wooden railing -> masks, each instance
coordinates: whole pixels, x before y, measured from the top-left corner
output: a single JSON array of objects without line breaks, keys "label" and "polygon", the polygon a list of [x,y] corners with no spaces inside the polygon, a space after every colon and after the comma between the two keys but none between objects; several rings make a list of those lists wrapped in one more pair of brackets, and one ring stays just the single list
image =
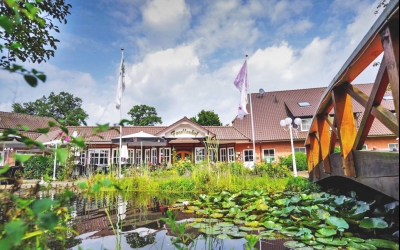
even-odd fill
[{"label": "wooden railing", "polygon": [[[398,137],[399,133],[399,0],[392,0],[343,66],[324,93],[313,118],[312,124],[305,142],[307,152],[308,168],[309,173],[313,172],[316,178],[320,178],[320,170],[317,166],[323,164],[322,171],[327,174],[331,174],[329,155],[333,154],[336,143],[340,144],[344,175],[348,177],[357,177],[353,154],[355,150],[361,150],[372,126],[373,120],[377,119]],[[369,96],[358,89],[352,82],[361,72],[377,59],[383,51],[383,57],[372,90]],[[381,105],[384,94],[389,85],[394,99],[395,114],[388,110]],[[361,122],[358,127],[355,121],[352,102],[354,100],[361,104],[365,109]],[[335,115],[333,120],[329,115],[332,110]]]}]

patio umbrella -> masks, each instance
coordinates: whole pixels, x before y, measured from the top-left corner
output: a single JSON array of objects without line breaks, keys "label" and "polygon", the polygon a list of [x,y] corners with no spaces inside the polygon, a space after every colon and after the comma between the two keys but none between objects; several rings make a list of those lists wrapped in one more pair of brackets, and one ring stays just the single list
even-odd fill
[{"label": "patio umbrella", "polygon": [[[43,143],[43,145],[55,145],[55,149],[57,150],[59,144],[63,144],[67,143],[65,141],[61,141],[60,139],[56,140],[55,140]],[[54,156],[53,173],[53,180],[56,180],[56,165],[57,159],[57,155],[55,152]]]},{"label": "patio umbrella", "polygon": [[[159,137],[140,131],[140,132],[128,135],[122,136],[122,143],[131,146],[166,146],[166,142],[164,138]],[[120,137],[119,137],[111,139],[112,143],[119,143]]]},{"label": "patio umbrella", "polygon": [[[11,153],[14,149],[28,148],[27,147],[22,141],[20,136],[9,134],[11,135],[7,135],[7,138],[2,138],[0,141],[0,145],[2,145],[2,150],[3,162],[0,162],[1,163],[5,162],[7,163]],[[2,137],[4,133],[0,133],[0,137]]]}]

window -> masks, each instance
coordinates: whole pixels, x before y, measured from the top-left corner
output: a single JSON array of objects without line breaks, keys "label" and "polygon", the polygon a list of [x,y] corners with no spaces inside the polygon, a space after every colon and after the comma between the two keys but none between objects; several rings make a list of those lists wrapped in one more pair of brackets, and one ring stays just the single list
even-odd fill
[{"label": "window", "polygon": [[388,147],[390,151],[396,151],[394,150],[398,149],[398,143],[390,143],[389,142]]},{"label": "window", "polygon": [[208,155],[208,159],[212,162],[216,162],[216,151],[214,150],[210,150],[209,153],[211,154]]},{"label": "window", "polygon": [[244,150],[244,161],[247,162],[253,162],[253,150]]},{"label": "window", "polygon": [[233,147],[229,147],[231,148],[228,148],[228,162],[235,162],[235,152]]},{"label": "window", "polygon": [[310,129],[311,125],[311,123],[312,119],[310,118],[305,118],[307,119],[302,119],[301,122],[301,131],[308,131]]},{"label": "window", "polygon": [[312,105],[308,102],[298,102],[298,105],[301,107],[307,107]]},{"label": "window", "polygon": [[227,161],[226,148],[221,148],[220,151],[220,161],[225,162]]},{"label": "window", "polygon": [[270,163],[275,162],[275,149],[263,149],[263,159],[265,163]]},{"label": "window", "polygon": [[136,155],[135,159],[136,157],[135,161],[136,165],[141,165],[142,163],[142,153],[141,149],[136,149],[136,152],[135,157]]},{"label": "window", "polygon": [[2,150],[0,153],[0,166],[3,166],[4,158],[4,153]]},{"label": "window", "polygon": [[298,152],[306,153],[306,148],[304,147],[295,147],[294,150],[295,153]]},{"label": "window", "polygon": [[[116,165],[119,163],[119,148],[116,148],[112,150],[112,162],[115,166]],[[134,149],[128,149],[128,156],[127,163],[131,163],[130,164],[134,163]]]},{"label": "window", "polygon": [[164,148],[160,149],[160,160],[161,162],[170,163],[171,159],[171,149],[169,148]]},{"label": "window", "polygon": [[156,164],[158,163],[157,160],[157,148],[152,148],[151,151],[151,160],[152,164]]},{"label": "window", "polygon": [[89,161],[91,165],[108,165],[109,161],[109,150],[107,149],[89,149],[89,155],[90,159]]},{"label": "window", "polygon": [[150,155],[150,149],[145,149],[145,164],[149,164],[151,158]]},{"label": "window", "polygon": [[83,151],[81,152],[80,153],[79,160],[81,165],[86,165],[86,153],[87,152]]},{"label": "window", "polygon": [[197,148],[195,148],[195,162],[198,163],[196,162],[200,162],[204,161],[205,153],[205,148],[203,147],[199,148],[201,147]]}]

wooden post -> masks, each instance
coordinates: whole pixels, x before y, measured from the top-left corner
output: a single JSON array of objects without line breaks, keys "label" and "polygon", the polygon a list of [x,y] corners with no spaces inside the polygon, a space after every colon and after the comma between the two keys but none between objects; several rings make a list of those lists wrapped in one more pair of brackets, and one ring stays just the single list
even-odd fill
[{"label": "wooden post", "polygon": [[[386,66],[387,64],[387,70],[391,89],[394,99],[394,103],[397,119],[397,124],[399,124],[399,63],[399,25],[398,20],[392,20],[389,24],[381,33],[381,40],[384,51]],[[397,131],[397,136],[399,136],[398,129]]]},{"label": "wooden post", "polygon": [[320,179],[320,174],[318,166],[319,162],[319,157],[320,147],[315,133],[309,135],[310,140],[310,144],[311,152],[310,152],[313,164],[314,174],[315,172],[315,177],[318,179]]},{"label": "wooden post", "polygon": [[335,120],[338,131],[339,139],[341,147],[342,157],[343,163],[343,167],[345,175],[349,177],[356,177],[356,172],[354,162],[353,153],[352,153],[354,141],[355,141],[357,132],[356,127],[353,110],[351,97],[347,94],[347,90],[349,83],[346,82],[339,86],[333,89],[332,95],[334,104],[335,116]]},{"label": "wooden post", "polygon": [[321,145],[320,152],[320,159],[321,157],[324,164],[324,172],[327,173],[331,173],[330,160],[329,162],[330,146],[330,127],[328,123],[327,123],[325,119],[325,115],[319,115],[315,118],[317,118],[318,127],[318,131],[320,142],[320,147]]}]

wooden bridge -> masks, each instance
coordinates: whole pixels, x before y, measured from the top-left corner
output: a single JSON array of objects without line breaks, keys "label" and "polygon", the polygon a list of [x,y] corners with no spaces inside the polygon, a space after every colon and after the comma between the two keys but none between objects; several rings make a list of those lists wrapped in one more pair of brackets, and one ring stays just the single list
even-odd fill
[{"label": "wooden bridge", "polygon": [[[383,12],[335,77],[325,92],[314,115],[311,128],[305,142],[306,148],[310,180],[317,182],[330,179],[337,182],[348,181],[358,182],[399,201],[399,152],[383,152],[361,151],[371,128],[374,118],[378,120],[399,138],[399,0],[392,0]],[[359,74],[380,56],[383,52],[383,60],[377,63],[379,68],[371,94],[368,96],[351,83]],[[390,86],[394,100],[395,114],[388,110],[381,105],[384,94]],[[352,103],[354,100],[363,106],[365,110],[360,124],[356,124]],[[334,153],[334,147],[339,142],[341,153]],[[334,112],[334,118],[329,117]]]}]

